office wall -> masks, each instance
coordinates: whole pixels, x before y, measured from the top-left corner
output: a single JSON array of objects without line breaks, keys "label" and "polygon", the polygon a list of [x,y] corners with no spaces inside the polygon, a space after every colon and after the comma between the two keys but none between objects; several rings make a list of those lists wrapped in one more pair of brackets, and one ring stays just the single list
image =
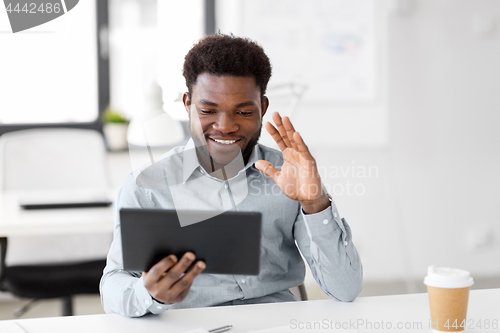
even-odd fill
[{"label": "office wall", "polygon": [[[382,21],[378,27],[383,30],[378,42],[383,58],[379,64],[382,99],[378,105],[343,105],[300,103],[294,122],[326,173],[323,178],[333,195],[341,212],[350,223],[354,233],[354,241],[363,259],[366,280],[413,280],[422,278],[429,264],[453,266],[471,270],[476,277],[500,275],[500,212],[497,204],[500,200],[500,135],[498,131],[500,121],[500,2],[493,0],[401,0],[397,1],[376,1]],[[238,24],[224,21],[226,31],[238,31]]]},{"label": "office wall", "polygon": [[[500,2],[491,0],[473,1],[420,1],[407,16],[393,16],[390,21],[390,99],[391,147],[396,181],[401,198],[402,221],[406,227],[414,275],[423,270],[429,262],[467,268],[477,275],[500,273],[500,217],[498,208],[500,177],[500,134],[498,130],[500,123],[500,38],[498,27],[500,16]],[[489,24],[498,25],[490,31]]]},{"label": "office wall", "polygon": [[[318,149],[319,158],[328,163],[336,163],[335,155],[345,159],[355,159],[364,165],[375,163],[379,166],[380,178],[364,181],[368,191],[363,198],[338,198],[356,231],[357,243],[364,260],[367,279],[393,279],[398,277],[417,278],[424,275],[426,266],[430,264],[460,267],[471,270],[476,276],[500,274],[500,213],[498,209],[500,177],[500,135],[498,131],[500,123],[500,49],[498,25],[500,17],[500,3],[496,1],[436,1],[420,0],[412,2],[404,11],[397,7],[389,8],[388,45],[388,83],[389,145],[387,149],[351,149],[339,154],[338,150]],[[325,114],[324,118],[335,123],[335,114]]]},{"label": "office wall", "polygon": [[[387,8],[390,2],[383,0],[375,2],[370,0],[343,1],[299,0],[295,1],[279,0],[270,2],[265,0],[216,0],[216,14],[217,29],[224,33],[248,37],[255,40],[263,47],[270,58],[273,68],[273,74],[268,86],[268,93],[271,103],[265,120],[270,121],[272,112],[278,111],[282,114],[287,114],[288,108],[293,102],[286,103],[281,97],[286,94],[286,89],[275,89],[294,83],[303,84],[306,88],[299,105],[292,117],[296,124],[307,122],[311,119],[324,118],[325,121],[315,122],[314,126],[305,126],[299,128],[310,144],[323,145],[326,139],[316,133],[327,133],[330,145],[344,147],[349,146],[380,147],[388,144],[387,71]],[[360,86],[375,84],[374,92],[366,95],[351,86],[354,79]],[[345,89],[349,97],[340,96],[339,82],[343,85],[351,87]],[[365,68],[371,73],[360,75],[353,63]],[[373,13],[370,20],[357,12],[366,12]],[[269,143],[274,142],[264,134],[262,142]],[[325,86],[325,81],[333,85],[330,92]],[[352,44],[344,43],[342,37],[351,40]],[[340,71],[338,61],[346,66]]]}]

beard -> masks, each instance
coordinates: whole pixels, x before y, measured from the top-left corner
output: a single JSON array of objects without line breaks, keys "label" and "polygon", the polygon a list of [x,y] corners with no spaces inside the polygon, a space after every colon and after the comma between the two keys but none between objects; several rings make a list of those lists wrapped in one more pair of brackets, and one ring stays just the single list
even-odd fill
[{"label": "beard", "polygon": [[243,158],[245,162],[245,164],[247,163],[249,158],[261,135],[262,129],[262,123],[258,131],[250,140],[246,146],[242,153]]}]

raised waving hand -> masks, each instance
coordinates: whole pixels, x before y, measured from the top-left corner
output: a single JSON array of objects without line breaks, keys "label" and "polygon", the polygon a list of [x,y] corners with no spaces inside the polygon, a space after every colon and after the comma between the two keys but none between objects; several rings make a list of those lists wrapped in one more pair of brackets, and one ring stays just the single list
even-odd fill
[{"label": "raised waving hand", "polygon": [[269,162],[264,160],[260,160],[255,164],[256,168],[260,170],[273,179],[273,180],[285,195],[294,200],[298,200],[306,214],[311,214],[319,212],[330,206],[330,201],[326,193],[323,189],[316,163],[307,146],[298,132],[297,133],[288,117],[281,118],[278,112],[274,112],[272,117],[276,127],[268,122],[264,125],[266,129],[278,145],[283,154],[284,162],[280,170],[278,170]]}]

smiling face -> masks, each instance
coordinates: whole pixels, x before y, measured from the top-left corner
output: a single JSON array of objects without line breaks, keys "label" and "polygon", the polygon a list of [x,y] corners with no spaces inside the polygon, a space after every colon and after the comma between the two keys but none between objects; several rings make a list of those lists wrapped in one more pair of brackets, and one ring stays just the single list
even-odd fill
[{"label": "smiling face", "polygon": [[253,149],[259,138],[262,124],[262,118],[267,109],[268,101],[267,97],[261,98],[261,92],[253,77],[217,76],[206,73],[201,73],[192,88],[191,97],[184,93],[183,101],[189,114],[189,130],[199,152],[206,157],[210,157],[213,163],[217,165],[226,165],[235,159],[241,151],[245,165]]}]

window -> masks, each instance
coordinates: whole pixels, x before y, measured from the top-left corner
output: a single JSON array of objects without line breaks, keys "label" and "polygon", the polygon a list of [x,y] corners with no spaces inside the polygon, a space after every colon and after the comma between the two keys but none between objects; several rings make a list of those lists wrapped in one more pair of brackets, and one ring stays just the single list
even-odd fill
[{"label": "window", "polygon": [[[2,48],[0,60],[0,133],[25,128],[56,125],[74,127],[98,127],[99,112],[107,105],[108,83],[106,48],[98,45],[98,32],[105,38],[107,21],[107,1],[88,0],[79,2],[75,8],[54,20],[28,30],[12,34],[6,11],[0,10],[0,37]],[[96,15],[98,5],[101,14]]]},{"label": "window", "polygon": [[110,37],[111,79],[111,104],[113,108],[125,114],[132,119],[152,111],[157,108],[161,108],[175,118],[181,120],[187,119],[187,115],[180,102],[174,102],[180,94],[187,90],[182,73],[184,57],[194,43],[203,36],[205,24],[204,12],[205,0],[162,1],[156,0],[110,0]]}]

